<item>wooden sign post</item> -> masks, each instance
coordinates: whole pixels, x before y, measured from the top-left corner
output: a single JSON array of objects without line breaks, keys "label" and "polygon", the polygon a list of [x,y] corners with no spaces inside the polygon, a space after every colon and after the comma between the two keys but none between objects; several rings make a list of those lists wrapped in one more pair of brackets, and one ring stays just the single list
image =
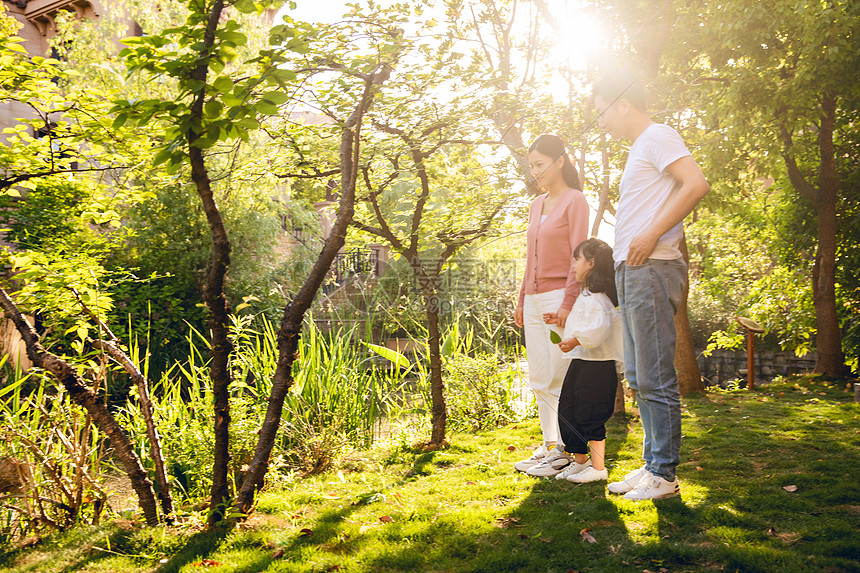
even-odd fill
[{"label": "wooden sign post", "polygon": [[745,317],[736,317],[736,321],[747,331],[747,390],[754,390],[755,369],[754,350],[754,334],[764,332],[764,328],[754,321]]}]

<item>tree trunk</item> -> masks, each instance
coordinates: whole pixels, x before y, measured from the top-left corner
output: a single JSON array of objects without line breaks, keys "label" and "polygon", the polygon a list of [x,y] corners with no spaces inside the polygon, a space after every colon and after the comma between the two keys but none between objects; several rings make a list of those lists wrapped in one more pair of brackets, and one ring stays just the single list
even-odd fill
[{"label": "tree trunk", "polygon": [[835,296],[836,264],[837,201],[840,183],[837,171],[833,141],[836,101],[831,94],[825,94],[822,99],[822,117],[818,133],[820,156],[820,188],[816,205],[818,229],[818,246],[813,273],[813,293],[817,332],[816,347],[816,360],[814,372],[831,376],[845,376],[848,372],[841,345],[841,336]]},{"label": "tree trunk", "polygon": [[[138,387],[138,391],[140,407],[145,423],[150,447],[150,455],[155,467],[156,480],[159,486],[158,497],[161,503],[164,519],[167,523],[171,523],[173,519],[173,502],[163,456],[163,452],[158,432],[154,422],[153,413],[153,408],[149,393],[149,388],[147,380],[131,360],[113,341],[95,340],[93,345],[104,350],[122,366]],[[111,331],[107,329],[107,334],[115,340]]]},{"label": "tree trunk", "polygon": [[428,342],[430,377],[431,405],[431,437],[428,446],[432,448],[439,448],[445,445],[446,439],[447,411],[444,382],[442,371],[441,346],[441,332],[439,320],[439,300],[434,288],[424,291],[425,312],[428,323]]},{"label": "tree trunk", "polygon": [[292,369],[297,353],[304,314],[310,307],[337,253],[344,246],[347,229],[353,219],[360,144],[360,133],[364,115],[373,100],[375,88],[390,77],[391,68],[386,66],[365,79],[365,89],[360,101],[344,125],[341,136],[340,156],[341,162],[341,195],[337,217],[330,233],[317,260],[298,293],[285,307],[278,333],[278,360],[264,420],[260,430],[253,458],[244,475],[240,490],[236,496],[235,510],[247,515],[253,507],[256,492],[262,487],[281,418],[285,398],[293,382]]},{"label": "tree trunk", "polygon": [[624,377],[623,373],[618,373],[617,376],[618,381],[615,399],[614,410],[613,414],[625,413],[625,401],[624,388],[623,381]]},{"label": "tree trunk", "polygon": [[604,215],[609,205],[609,199],[611,172],[610,167],[609,147],[606,133],[602,133],[600,138],[601,146],[601,154],[602,176],[601,186],[599,196],[598,206],[592,226],[591,233],[592,238],[598,236],[599,227],[603,220]]},{"label": "tree trunk", "polygon": [[[229,497],[229,429],[230,417],[229,388],[231,380],[229,369],[229,357],[232,350],[232,344],[229,339],[229,308],[224,291],[224,280],[229,267],[231,248],[227,232],[213,193],[202,149],[195,145],[201,135],[198,131],[204,123],[203,107],[206,99],[206,87],[198,90],[191,106],[190,115],[193,121],[187,133],[191,174],[206,215],[213,243],[212,257],[208,265],[203,296],[208,311],[207,320],[210,331],[211,356],[210,373],[214,403],[214,435],[213,470],[208,526],[212,528],[224,518],[227,501]],[[224,8],[224,0],[214,0],[207,18],[197,66],[191,71],[191,78],[204,85],[208,74],[210,57],[216,38],[215,34]]]},{"label": "tree trunk", "polygon": [[204,207],[213,241],[213,252],[207,271],[204,298],[208,311],[207,320],[210,331],[211,354],[210,373],[214,403],[214,444],[213,477],[208,524],[211,528],[224,519],[225,505],[230,495],[229,486],[229,434],[230,414],[229,391],[231,376],[229,369],[229,357],[233,346],[229,338],[229,308],[224,291],[224,281],[230,262],[230,242],[211,189],[211,184],[200,148],[190,147],[190,153],[193,179]]},{"label": "tree trunk", "polygon": [[155,526],[158,522],[157,507],[151,481],[148,478],[129,438],[110,412],[102,399],[85,384],[74,367],[59,357],[46,351],[40,342],[40,338],[31,325],[24,318],[4,289],[0,288],[0,304],[7,316],[11,318],[26,345],[28,355],[35,365],[51,373],[64,387],[73,401],[84,408],[98,427],[109,439],[116,455],[122,463],[136,493],[147,524]]},{"label": "tree trunk", "polygon": [[[677,372],[680,394],[685,395],[693,394],[705,390],[700,370],[696,361],[696,352],[694,347],[687,309],[687,303],[689,291],[689,280],[684,287],[679,305],[674,319],[676,331],[676,347],[674,361],[675,368]],[[679,245],[685,261],[689,264],[689,254],[685,235]]]}]

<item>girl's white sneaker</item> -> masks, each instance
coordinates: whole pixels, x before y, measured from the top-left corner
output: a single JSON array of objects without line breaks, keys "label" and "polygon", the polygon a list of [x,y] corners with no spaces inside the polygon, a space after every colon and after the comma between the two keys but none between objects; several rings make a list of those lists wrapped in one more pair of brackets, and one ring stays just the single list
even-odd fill
[{"label": "girl's white sneaker", "polygon": [[605,480],[608,478],[608,472],[605,468],[602,470],[597,470],[590,466],[578,472],[570,475],[566,477],[567,481],[575,483],[588,483]]},{"label": "girl's white sneaker", "polygon": [[580,464],[574,461],[569,464],[563,471],[556,475],[555,474],[555,479],[560,480],[565,480],[570,476],[580,472],[587,468],[591,467],[591,461],[589,458],[584,464]]}]

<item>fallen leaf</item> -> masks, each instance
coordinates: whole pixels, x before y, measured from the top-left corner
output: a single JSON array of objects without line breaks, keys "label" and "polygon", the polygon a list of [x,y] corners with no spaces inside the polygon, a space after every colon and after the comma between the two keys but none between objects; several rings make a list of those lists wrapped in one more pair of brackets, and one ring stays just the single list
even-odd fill
[{"label": "fallen leaf", "polygon": [[511,517],[497,517],[494,523],[495,527],[506,528],[518,525],[519,519]]},{"label": "fallen leaf", "polygon": [[590,543],[595,543],[598,541],[592,536],[590,528],[585,528],[580,531],[581,539]]},{"label": "fallen leaf", "polygon": [[284,550],[282,549],[278,549],[272,553],[272,559],[278,559],[284,556]]},{"label": "fallen leaf", "polygon": [[338,565],[334,565],[325,570],[326,572],[339,571],[341,570],[341,567]]},{"label": "fallen leaf", "polygon": [[192,563],[192,566],[201,567],[212,567],[219,566],[221,563],[210,559],[204,559],[200,562]]},{"label": "fallen leaf", "polygon": [[392,517],[387,515],[383,515],[378,519],[382,522],[386,523],[390,523],[394,521]]},{"label": "fallen leaf", "polygon": [[513,429],[517,429],[518,427],[519,426],[515,425],[511,428]]},{"label": "fallen leaf", "polygon": [[302,528],[300,532],[300,537],[308,537],[312,535],[313,534],[313,530],[308,528]]},{"label": "fallen leaf", "polygon": [[516,449],[517,448],[513,445],[509,445],[507,449],[510,451],[515,451]]},{"label": "fallen leaf", "polygon": [[527,539],[530,537],[527,535],[523,534],[519,534],[519,537],[522,539]]},{"label": "fallen leaf", "polygon": [[475,485],[475,482],[471,481],[467,481],[466,483],[465,481],[465,485]]},{"label": "fallen leaf", "polygon": [[537,537],[538,540],[545,543],[552,543],[552,541],[544,538],[542,537]]},{"label": "fallen leaf", "polygon": [[802,537],[802,533],[791,533],[785,532],[787,533],[777,533],[776,537],[782,541],[787,544],[792,544],[798,542]]},{"label": "fallen leaf", "polygon": [[703,468],[699,466],[696,466],[696,470],[699,471],[703,471]]},{"label": "fallen leaf", "polygon": [[798,491],[798,487],[795,485],[787,485],[789,486],[784,486],[783,489],[788,492],[793,492],[791,493]]}]

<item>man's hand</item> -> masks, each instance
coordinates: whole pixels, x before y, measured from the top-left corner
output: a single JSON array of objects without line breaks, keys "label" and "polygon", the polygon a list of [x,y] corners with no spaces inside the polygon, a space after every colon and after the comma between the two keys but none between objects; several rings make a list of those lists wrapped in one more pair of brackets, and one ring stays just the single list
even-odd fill
[{"label": "man's hand", "polygon": [[626,265],[639,265],[644,264],[654,249],[660,236],[655,237],[650,232],[646,231],[633,238],[630,244],[626,261]]},{"label": "man's hand", "polygon": [[517,306],[514,313],[514,322],[517,327],[523,327],[523,322],[524,310],[523,306]]},{"label": "man's hand", "polygon": [[558,345],[563,352],[567,352],[580,345],[579,340],[575,338],[571,338],[562,341]]}]

